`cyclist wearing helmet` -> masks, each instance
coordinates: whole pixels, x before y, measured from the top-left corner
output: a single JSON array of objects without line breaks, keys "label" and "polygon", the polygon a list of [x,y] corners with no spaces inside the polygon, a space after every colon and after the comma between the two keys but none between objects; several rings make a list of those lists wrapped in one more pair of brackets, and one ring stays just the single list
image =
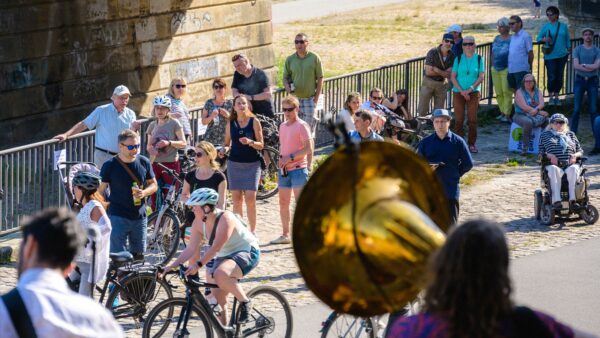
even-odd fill
[{"label": "cyclist wearing helmet", "polygon": [[[164,170],[155,163],[159,163],[179,173],[180,169],[177,149],[181,149],[185,148],[187,144],[181,124],[177,119],[171,117],[170,111],[172,104],[171,98],[165,96],[156,96],[153,101],[153,116],[156,117],[156,121],[151,122],[147,130],[147,149],[152,165],[153,171],[157,180],[160,181],[162,186],[173,184],[174,179],[169,175],[163,172]],[[152,195],[152,208],[156,210],[156,195]]]},{"label": "cyclist wearing helmet", "polygon": [[[85,231],[88,236],[88,241],[84,249],[74,259],[77,265],[79,272],[75,270],[71,272],[70,277],[71,281],[80,280],[79,293],[86,296],[91,296],[91,289],[93,285],[103,279],[108,268],[111,226],[111,223],[106,213],[107,204],[103,197],[98,191],[101,179],[98,175],[88,172],[79,171],[74,177],[72,181],[75,202],[81,206],[77,219]],[[94,269],[93,280],[92,279],[92,260],[93,254],[91,242],[95,240],[96,244],[96,257]],[[96,238],[92,238],[91,233],[97,233]]]},{"label": "cyclist wearing helmet", "polygon": [[227,315],[226,311],[227,295],[231,292],[240,303],[241,311],[237,322],[244,322],[248,320],[248,315],[251,310],[250,301],[238,281],[258,265],[260,253],[257,239],[238,216],[229,211],[225,211],[215,208],[220,196],[215,190],[208,188],[201,188],[194,191],[187,200],[186,205],[191,206],[195,215],[195,219],[192,226],[192,236],[187,247],[174,262],[165,267],[165,271],[168,271],[189,259],[200,247],[201,239],[208,241],[209,246],[197,263],[189,266],[186,275],[195,274],[199,268],[205,265],[210,276],[209,282],[215,282],[220,287],[212,291],[218,303],[223,309],[220,319],[222,323],[226,322]]}]

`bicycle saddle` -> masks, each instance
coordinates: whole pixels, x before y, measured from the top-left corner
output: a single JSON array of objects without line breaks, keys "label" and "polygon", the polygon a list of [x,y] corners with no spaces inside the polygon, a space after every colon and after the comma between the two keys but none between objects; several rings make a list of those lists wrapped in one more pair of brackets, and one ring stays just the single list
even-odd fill
[{"label": "bicycle saddle", "polygon": [[118,263],[122,263],[129,262],[133,261],[133,256],[130,252],[126,251],[121,251],[123,252],[112,253],[111,252],[109,256],[112,261]]}]

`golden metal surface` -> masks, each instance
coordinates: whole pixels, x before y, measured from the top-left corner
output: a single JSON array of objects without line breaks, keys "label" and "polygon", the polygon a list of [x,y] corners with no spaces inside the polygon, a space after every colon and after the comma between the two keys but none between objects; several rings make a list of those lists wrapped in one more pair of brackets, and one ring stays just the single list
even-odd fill
[{"label": "golden metal surface", "polygon": [[[444,233],[450,221],[446,199],[442,186],[428,164],[409,149],[386,142],[369,142],[361,144],[359,152],[353,155],[341,148],[328,158],[311,177],[299,199],[293,221],[293,247],[301,273],[310,289],[324,302],[337,311],[359,316],[369,316],[397,311],[414,298],[422,287],[427,261],[431,253],[442,245],[445,237]],[[356,202],[353,214],[352,191],[353,175],[356,175]],[[355,214],[355,229],[351,220]]]}]

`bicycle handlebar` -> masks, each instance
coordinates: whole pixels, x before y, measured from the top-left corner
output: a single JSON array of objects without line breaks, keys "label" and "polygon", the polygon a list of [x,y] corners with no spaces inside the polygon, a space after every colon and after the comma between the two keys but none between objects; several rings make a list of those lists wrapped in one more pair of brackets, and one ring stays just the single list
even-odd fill
[{"label": "bicycle handlebar", "polygon": [[165,172],[171,176],[180,183],[183,183],[182,179],[179,178],[179,174],[174,170],[167,167],[161,163],[157,162],[154,163],[156,164],[163,169],[163,172]]}]

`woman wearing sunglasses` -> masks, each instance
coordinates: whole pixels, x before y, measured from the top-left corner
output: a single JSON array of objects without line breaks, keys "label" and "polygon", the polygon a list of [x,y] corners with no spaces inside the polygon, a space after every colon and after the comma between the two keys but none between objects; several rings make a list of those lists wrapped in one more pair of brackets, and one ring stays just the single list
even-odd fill
[{"label": "woman wearing sunglasses", "polygon": [[172,79],[171,84],[169,88],[168,94],[166,96],[171,99],[171,117],[175,118],[181,123],[185,137],[187,142],[193,142],[192,132],[190,122],[190,116],[188,108],[182,100],[187,91],[187,83],[185,79],[181,77],[177,77]]},{"label": "woman wearing sunglasses", "polygon": [[255,234],[256,224],[256,195],[261,175],[261,164],[260,151],[264,148],[262,128],[260,122],[252,112],[248,100],[243,96],[236,96],[233,101],[233,108],[230,120],[226,127],[224,147],[220,151],[220,157],[224,156],[227,147],[231,149],[227,164],[227,175],[229,188],[232,193],[233,207],[233,212],[243,217],[243,203],[246,203],[247,217],[251,232]]},{"label": "woman wearing sunglasses", "polygon": [[533,128],[539,127],[545,125],[549,116],[547,112],[543,110],[544,106],[543,93],[538,87],[535,78],[531,73],[524,76],[522,81],[521,88],[516,91],[515,96],[515,114],[513,117],[513,121],[522,127],[522,155],[526,155],[528,153],[528,149]]},{"label": "woman wearing sunglasses", "polygon": [[225,97],[227,86],[225,82],[222,79],[218,78],[213,81],[212,86],[214,97],[205,102],[202,112],[202,124],[208,126],[202,139],[215,145],[221,145],[224,143],[225,129],[229,119],[229,111],[231,111],[233,104],[232,100]]},{"label": "woman wearing sunglasses", "polygon": [[[183,149],[187,145],[181,124],[178,120],[171,117],[170,114],[172,103],[169,97],[165,96],[157,96],[154,100],[153,116],[156,116],[156,121],[151,122],[147,130],[147,149],[152,164],[152,168],[159,183],[164,189],[169,185],[174,184],[174,178],[167,174],[157,163],[159,163],[180,173],[180,165],[178,159],[178,149]],[[152,195],[152,209],[156,211],[156,195]]]}]

